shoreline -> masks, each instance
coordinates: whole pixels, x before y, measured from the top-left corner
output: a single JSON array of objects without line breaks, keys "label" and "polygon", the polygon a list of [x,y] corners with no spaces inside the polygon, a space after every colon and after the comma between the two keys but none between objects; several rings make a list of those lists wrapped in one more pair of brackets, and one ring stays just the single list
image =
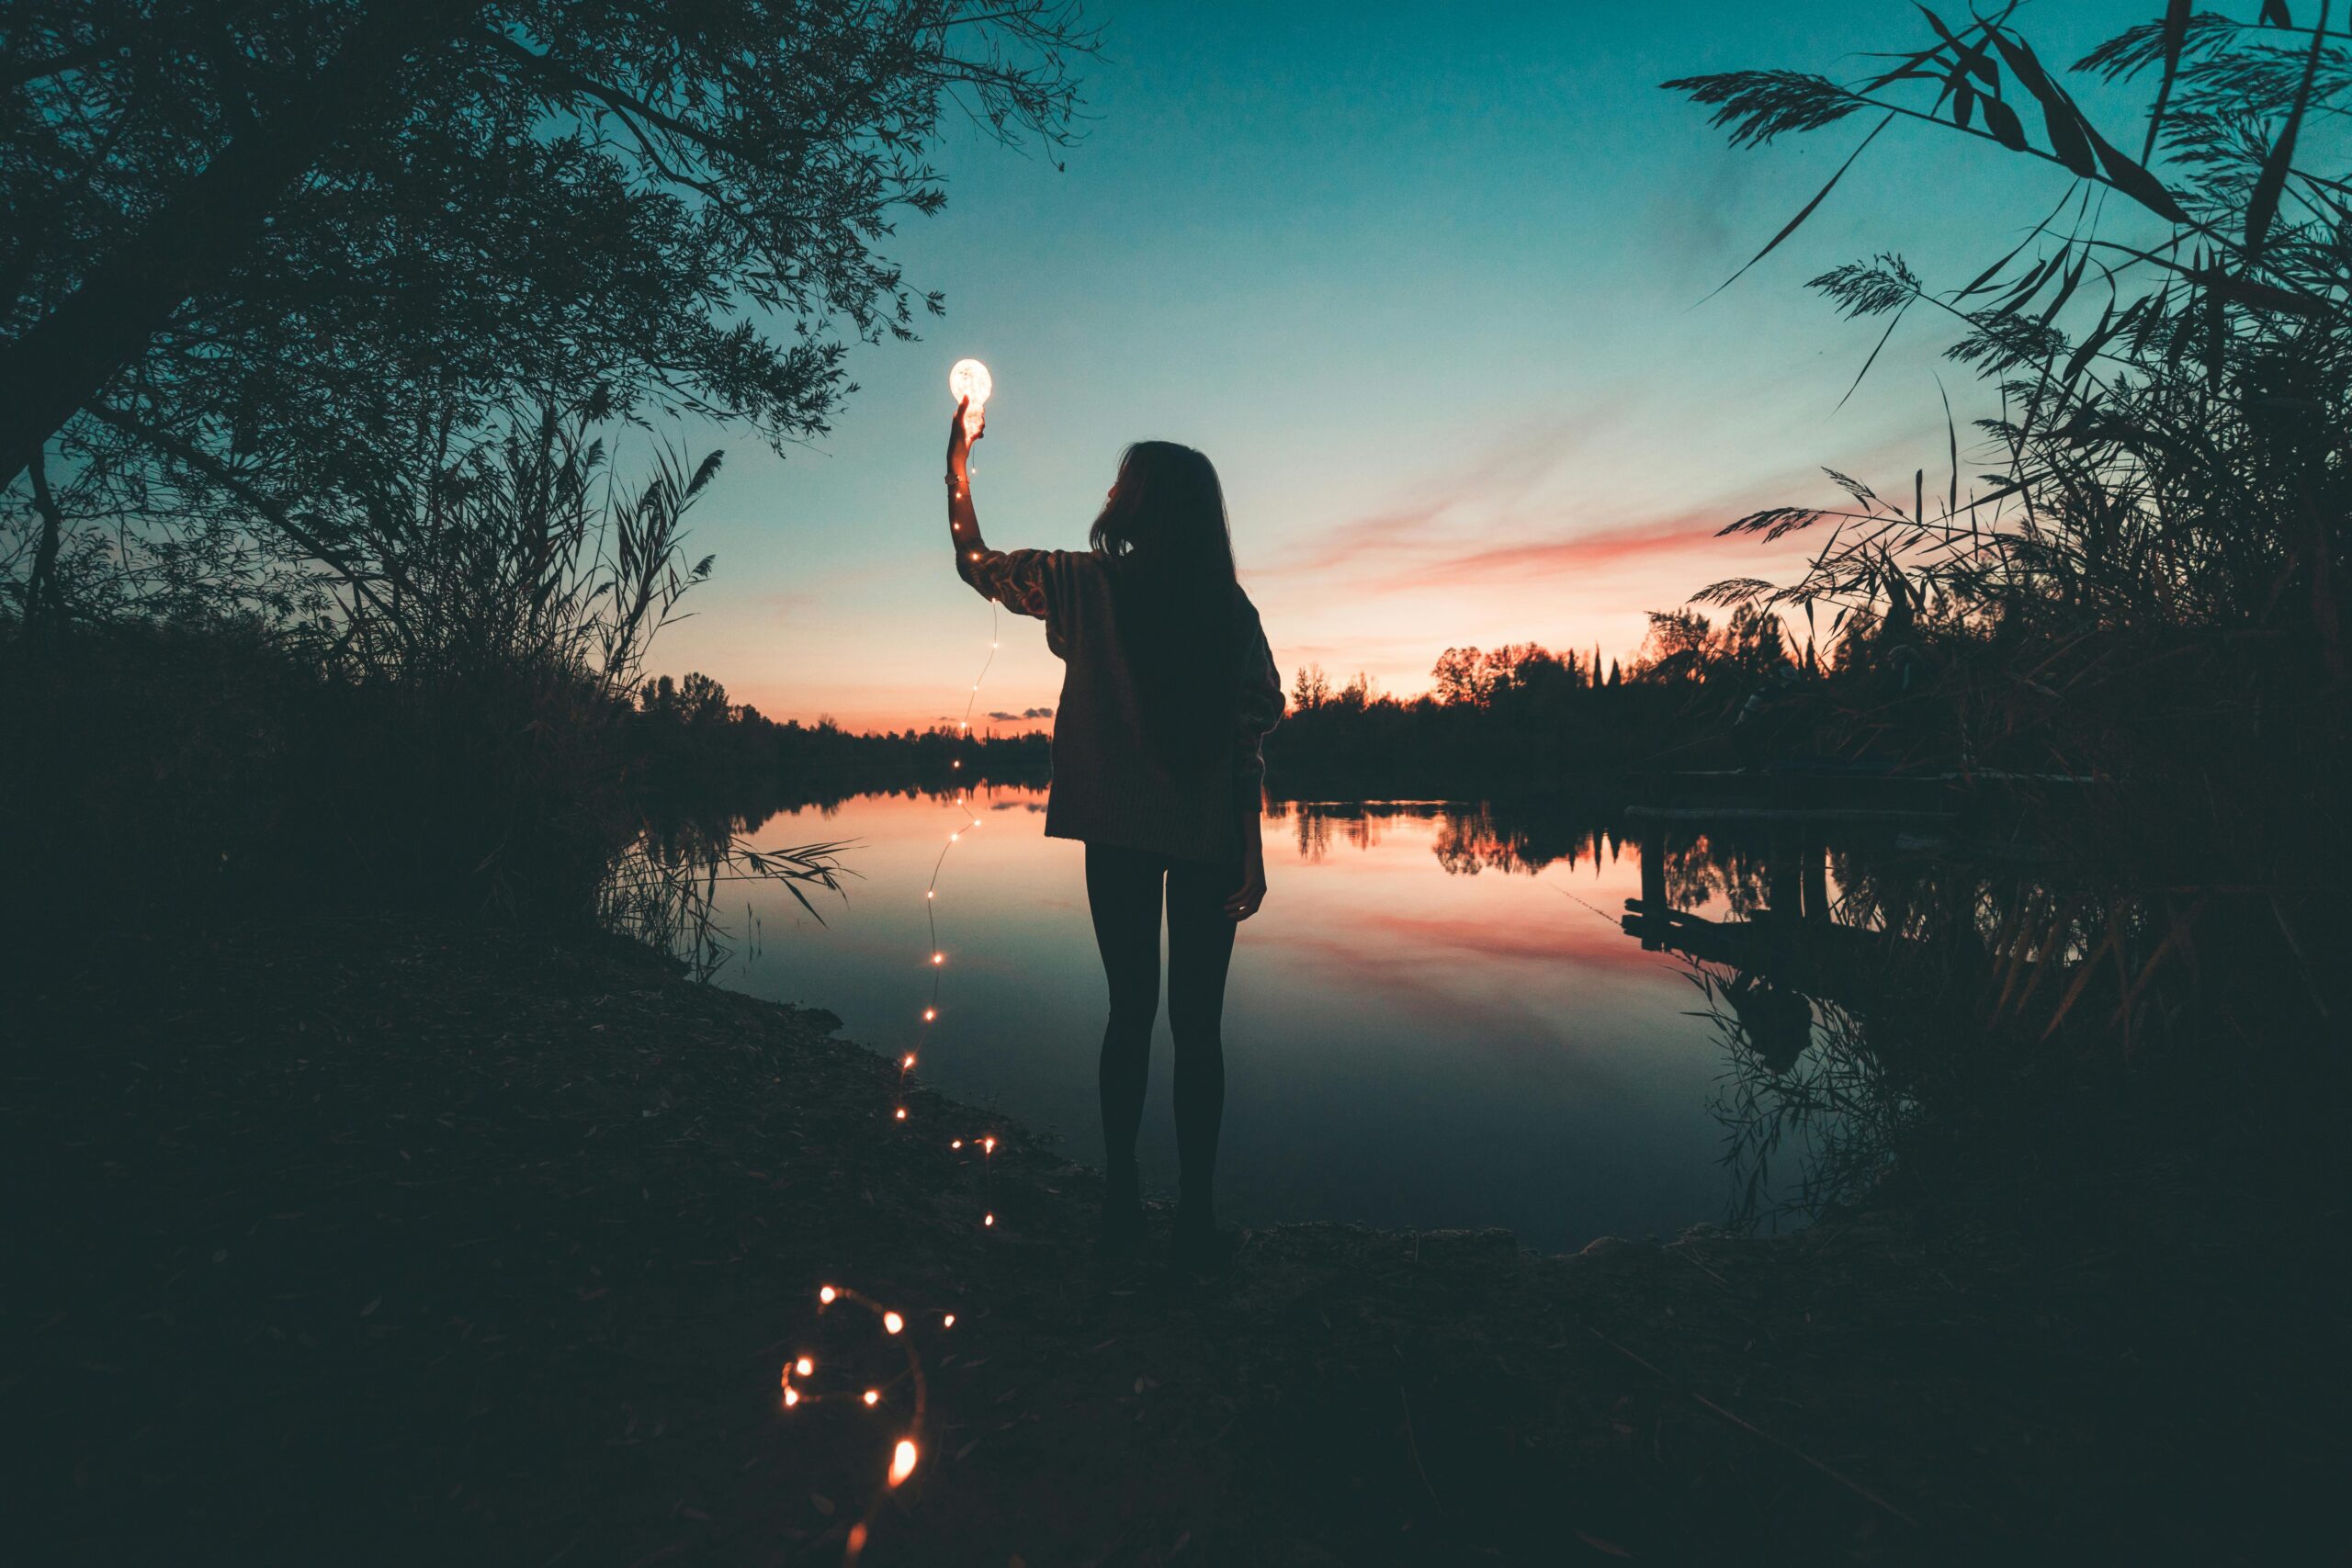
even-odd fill
[{"label": "shoreline", "polygon": [[[1979,1550],[2264,1556],[2314,1522],[2338,1451],[2315,1436],[2284,1455],[2244,1447],[2306,1414],[2244,1408],[2283,1341],[2211,1346],[2212,1306],[2172,1305],[2184,1272],[2256,1280],[2270,1311],[2334,1356],[2340,1303],[2278,1298],[2273,1238],[2150,1203],[2084,1247],[2066,1224],[2020,1230],[2004,1189],[1899,1194],[1785,1236],[1599,1242],[1567,1257],[1524,1252],[1509,1234],[1282,1224],[1250,1230],[1229,1279],[1188,1284],[1092,1257],[1096,1174],[1034,1144],[1019,1127],[911,1084],[894,1124],[896,1062],[836,1035],[837,1020],[680,980],[665,962],[615,938],[570,944],[449,922],[357,917],[258,925],[113,956],[103,976],[35,981],[8,1103],[11,1181],[24,1216],[4,1396],[17,1423],[51,1435],[28,1480],[22,1528],[58,1561],[98,1561],[201,1540],[257,1560],[840,1562],[851,1526],[868,1522],[866,1562],[1213,1562],[1943,1560],[1956,1540]],[[816,1305],[829,1281],[905,1313],[900,1337]],[[801,1352],[820,1361],[806,1408],[783,1408],[778,1372]],[[917,1430],[922,1457],[905,1488],[882,1483],[892,1439]],[[944,1146],[986,1133],[1003,1140],[989,1161]],[[2179,1499],[2201,1472],[2212,1517]]]}]

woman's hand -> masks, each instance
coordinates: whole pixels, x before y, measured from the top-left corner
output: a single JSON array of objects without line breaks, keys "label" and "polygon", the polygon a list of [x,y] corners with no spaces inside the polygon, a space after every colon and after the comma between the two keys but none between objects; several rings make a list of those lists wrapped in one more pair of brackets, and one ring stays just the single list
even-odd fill
[{"label": "woman's hand", "polygon": [[984,435],[984,430],[978,434],[967,434],[966,423],[966,412],[968,400],[960,400],[952,419],[946,456],[947,479],[961,489],[968,480],[968,457],[970,444]]},{"label": "woman's hand", "polygon": [[1261,908],[1267,892],[1267,886],[1262,849],[1252,834],[1245,838],[1242,885],[1225,903],[1224,909],[1228,918],[1238,923],[1252,917]]}]

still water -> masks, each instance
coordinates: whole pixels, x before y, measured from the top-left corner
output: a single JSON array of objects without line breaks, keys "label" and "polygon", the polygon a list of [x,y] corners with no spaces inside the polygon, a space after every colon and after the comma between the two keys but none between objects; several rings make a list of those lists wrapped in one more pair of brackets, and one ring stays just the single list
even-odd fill
[{"label": "still water", "polygon": [[[1531,840],[1477,807],[1379,803],[1280,807],[1266,826],[1270,897],[1237,944],[1227,1005],[1227,1108],[1220,1165],[1220,1201],[1229,1221],[1339,1220],[1394,1227],[1507,1226],[1539,1248],[1569,1249],[1600,1235],[1671,1235],[1695,1222],[1724,1219],[1746,1177],[1726,1168],[1721,1108],[1733,1050],[1685,963],[1624,934],[1616,917],[1641,891],[1640,852],[1599,818]],[[811,892],[821,924],[775,884],[732,883],[719,911],[737,937],[716,982],[758,997],[831,1010],[848,1036],[892,1055],[922,1045],[921,1075],[935,1088],[1053,1134],[1072,1158],[1100,1162],[1094,1063],[1105,997],[1084,902],[1081,845],[1044,837],[1042,791],[983,789],[965,810],[937,796],[875,795],[769,816],[741,840],[761,849],[844,840],[845,897]],[[1170,1054],[1161,1018],[1141,1156],[1147,1188],[1173,1190],[1177,1160],[1169,1112]],[[1686,852],[1676,878],[1679,907],[1705,915],[1738,899]],[[939,1021],[924,1028],[933,977],[923,894],[950,832],[962,829],[938,873]]]}]

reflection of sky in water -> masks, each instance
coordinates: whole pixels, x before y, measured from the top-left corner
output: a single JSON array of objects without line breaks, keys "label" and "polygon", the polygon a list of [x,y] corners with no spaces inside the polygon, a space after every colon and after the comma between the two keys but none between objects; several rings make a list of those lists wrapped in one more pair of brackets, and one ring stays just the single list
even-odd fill
[{"label": "reflection of sky in water", "polygon": [[[1227,1216],[1243,1222],[1320,1218],[1419,1227],[1505,1224],[1534,1246],[1567,1249],[1599,1234],[1662,1235],[1724,1215],[1731,1193],[1709,1104],[1724,1052],[1674,959],[1644,952],[1600,916],[1640,892],[1635,849],[1526,873],[1450,874],[1440,862],[1450,829],[1444,818],[1399,815],[1337,823],[1305,854],[1295,819],[1267,823],[1270,898],[1238,943],[1225,1020],[1229,1089],[1219,1183]],[[1100,1160],[1094,1067],[1104,992],[1084,904],[1081,846],[1042,837],[1042,793],[998,790],[975,802],[985,829],[963,835],[941,873],[942,1016],[923,1054],[922,1074],[934,1087],[1058,1134],[1074,1158]],[[967,818],[940,800],[872,795],[768,818],[748,840],[762,847],[851,839],[849,900],[820,902],[827,924],[811,921],[781,888],[741,884],[762,921],[761,952],[731,961],[719,983],[770,998],[824,1007],[842,1016],[845,1034],[892,1054],[913,1047],[930,986],[922,892],[945,835]],[[1170,1112],[1170,1047],[1162,1014],[1142,1150],[1147,1184],[1172,1190],[1177,1167]]]}]

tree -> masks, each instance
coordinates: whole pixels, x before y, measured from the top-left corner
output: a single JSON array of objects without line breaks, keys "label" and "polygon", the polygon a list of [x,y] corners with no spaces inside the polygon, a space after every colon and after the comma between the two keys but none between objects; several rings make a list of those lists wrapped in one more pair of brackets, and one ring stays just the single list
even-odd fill
[{"label": "tree", "polygon": [[50,440],[74,473],[119,479],[110,503],[129,507],[162,486],[184,513],[211,508],[279,554],[321,564],[349,584],[368,572],[338,533],[337,505],[409,462],[548,409],[602,419],[681,410],[744,420],[778,447],[820,434],[844,392],[844,340],[910,336],[917,309],[940,310],[876,250],[901,211],[932,213],[945,197],[922,152],[955,106],[1003,140],[1063,137],[1077,99],[1069,63],[1091,44],[1068,0],[884,0],[854,8],[818,0],[17,0],[0,25],[0,197],[13,219],[0,232],[0,477],[12,484]]},{"label": "tree", "polygon": [[1785,636],[1778,615],[1764,606],[1751,603],[1736,606],[1724,631],[1721,657],[1742,672],[1753,676],[1762,676],[1790,662]]},{"label": "tree", "polygon": [[1440,703],[1449,705],[1483,706],[1489,692],[1491,676],[1481,650],[1476,647],[1448,648],[1442,652],[1431,669],[1432,693]]},{"label": "tree", "polygon": [[1328,677],[1318,661],[1300,667],[1296,673],[1292,694],[1293,707],[1301,712],[1308,712],[1320,707],[1331,699],[1331,687]]},{"label": "tree", "polygon": [[1717,639],[1708,616],[1686,608],[1672,611],[1649,613],[1650,630],[1636,665],[1635,678],[1661,682],[1675,682],[1702,678],[1717,650]]}]

